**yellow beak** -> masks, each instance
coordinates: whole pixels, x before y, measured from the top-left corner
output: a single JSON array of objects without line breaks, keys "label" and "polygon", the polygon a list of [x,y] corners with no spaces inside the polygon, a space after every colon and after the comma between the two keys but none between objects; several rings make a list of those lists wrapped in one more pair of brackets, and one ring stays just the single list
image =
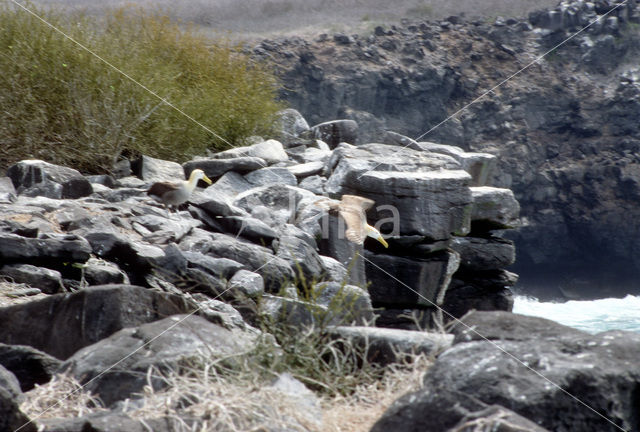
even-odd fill
[{"label": "yellow beak", "polygon": [[388,244],[382,236],[378,237],[377,236],[377,240],[386,248],[388,248]]},{"label": "yellow beak", "polygon": [[211,179],[210,179],[205,175],[203,175],[202,180],[203,180],[210,185],[213,183]]}]

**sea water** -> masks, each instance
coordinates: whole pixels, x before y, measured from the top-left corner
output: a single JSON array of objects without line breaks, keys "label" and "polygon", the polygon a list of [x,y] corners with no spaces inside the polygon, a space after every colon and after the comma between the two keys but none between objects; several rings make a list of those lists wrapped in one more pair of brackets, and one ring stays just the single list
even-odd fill
[{"label": "sea water", "polygon": [[523,296],[515,296],[513,312],[521,314],[546,318],[568,326],[592,333],[596,333],[609,330],[623,330],[640,332],[640,296],[627,295],[623,298],[612,298],[584,301],[573,300],[561,303],[549,302],[541,302],[534,298]]}]

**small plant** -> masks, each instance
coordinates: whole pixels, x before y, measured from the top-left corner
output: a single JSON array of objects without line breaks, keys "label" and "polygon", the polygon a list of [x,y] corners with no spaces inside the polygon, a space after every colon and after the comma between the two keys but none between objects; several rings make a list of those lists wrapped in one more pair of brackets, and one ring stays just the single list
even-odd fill
[{"label": "small plant", "polygon": [[[35,158],[72,166],[86,172],[107,172],[120,157],[142,154],[181,161],[210,149],[217,150],[241,143],[250,135],[268,134],[271,130],[275,113],[281,108],[276,99],[277,83],[272,73],[264,65],[253,62],[230,42],[222,40],[211,42],[190,29],[182,30],[167,17],[124,9],[108,13],[101,21],[81,15],[67,16],[35,9],[36,13],[105,60],[110,66],[23,10],[4,5],[0,9],[0,106],[0,168],[21,159]],[[181,113],[163,102],[160,97],[172,103]]]}]

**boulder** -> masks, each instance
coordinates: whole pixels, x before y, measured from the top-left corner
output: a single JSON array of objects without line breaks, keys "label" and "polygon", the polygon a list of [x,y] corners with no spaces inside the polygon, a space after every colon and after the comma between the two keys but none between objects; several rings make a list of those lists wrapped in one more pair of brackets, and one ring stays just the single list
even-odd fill
[{"label": "boulder", "polygon": [[325,163],[322,161],[317,160],[317,161],[308,162],[300,164],[289,166],[285,168],[297,178],[303,178],[307,177],[321,173],[325,166]]},{"label": "boulder", "polygon": [[[44,195],[50,198],[65,199],[73,199],[91,195],[93,191],[91,184],[81,173],[74,169],[45,162],[41,160],[23,160],[9,167],[7,175],[12,181],[19,194],[26,193],[30,196]],[[32,193],[28,193],[31,188],[33,188]]]},{"label": "boulder", "polygon": [[43,384],[49,382],[60,366],[61,361],[41,351],[26,345],[12,345],[0,344],[0,365],[15,375],[20,384],[21,391],[25,392],[34,388],[36,384]]},{"label": "boulder", "polygon": [[120,432],[124,431],[131,432],[147,432],[152,429],[155,432],[171,432],[186,424],[193,426],[197,425],[197,421],[189,421],[192,419],[180,419],[163,417],[148,419],[136,419],[132,418],[126,414],[115,409],[110,411],[100,411],[79,417],[60,419],[39,419],[38,424],[40,428],[38,432]]},{"label": "boulder", "polygon": [[138,159],[132,163],[131,167],[134,174],[144,181],[149,183],[163,181],[167,181],[174,182],[184,180],[185,176],[185,172],[180,164],[176,162],[158,159],[143,155]]},{"label": "boulder", "polygon": [[518,220],[520,209],[519,203],[515,198],[513,192],[509,189],[497,188],[485,186],[479,187],[470,187],[473,201],[473,206],[471,214],[471,221],[476,224],[481,223],[495,229],[512,228],[518,225]]},{"label": "boulder", "polygon": [[15,376],[0,364],[0,430],[5,431],[15,431],[19,430],[25,432],[37,432],[37,427],[19,410],[19,404],[23,398],[19,383]]},{"label": "boulder", "polygon": [[311,129],[314,137],[327,143],[331,149],[335,148],[339,144],[343,142],[351,144],[355,144],[358,137],[358,124],[353,120],[334,120],[315,125]]},{"label": "boulder", "polygon": [[[340,326],[327,328],[327,333],[334,338],[348,340],[355,346],[365,349],[368,361],[382,366],[394,363],[402,363],[408,360],[410,361],[414,355],[424,355],[430,357],[451,346],[453,339],[452,335],[441,333],[433,333],[385,328],[354,326]],[[404,430],[402,429],[388,429],[392,430]]]},{"label": "boulder", "polygon": [[301,188],[307,190],[317,195],[324,195],[324,186],[326,182],[326,178],[318,175],[314,175],[305,178],[297,185]]},{"label": "boulder", "polygon": [[270,250],[264,247],[238,240],[233,237],[223,234],[209,233],[197,230],[192,234],[186,237],[180,244],[181,249],[187,251],[196,251],[214,257],[231,259],[244,265],[249,270],[260,274],[264,278],[266,291],[277,292],[285,283],[294,280],[294,274],[288,262],[283,259],[272,254]]},{"label": "boulder", "polygon": [[157,320],[173,314],[184,313],[194,309],[181,298],[136,286],[124,285],[109,285],[86,288],[71,294],[58,294],[26,303],[12,305],[0,308],[0,343],[28,345],[60,359],[65,359],[81,348],[101,340],[119,329]]},{"label": "boulder", "polygon": [[506,270],[466,271],[461,270],[454,275],[447,290],[442,306],[447,313],[444,318],[448,322],[452,317],[459,318],[471,310],[490,311],[498,310],[511,312],[513,306],[513,294],[510,288],[514,286],[518,279],[517,275]]},{"label": "boulder", "polygon": [[264,317],[273,322],[285,325],[294,329],[301,329],[315,326],[322,322],[327,315],[327,308],[312,302],[308,302],[292,298],[283,297],[265,294],[260,303],[260,314]]},{"label": "boulder", "polygon": [[295,218],[299,203],[303,198],[314,196],[311,192],[296,187],[288,186],[281,184],[273,184],[273,185],[257,187],[244,192],[237,195],[233,202],[233,204],[241,208],[255,217],[261,219],[271,227],[277,229],[287,223],[291,223]]},{"label": "boulder", "polygon": [[17,193],[15,188],[10,178],[8,177],[0,177],[0,204],[9,204],[15,201],[17,197],[16,198]]},{"label": "boulder", "polygon": [[254,186],[265,186],[277,184],[293,186],[297,186],[296,176],[286,168],[282,167],[270,167],[266,168],[263,168],[244,175],[244,179]]},{"label": "boulder", "polygon": [[[236,329],[230,330],[212,323],[201,317],[193,315],[175,315],[164,319],[134,327],[123,329],[96,343],[81,349],[63,363],[61,369],[81,382],[86,390],[98,396],[108,406],[142,392],[144,385],[150,385],[156,390],[166,386],[166,382],[153,374],[147,381],[147,372],[152,367],[160,373],[175,369],[184,361],[202,358],[230,357],[247,351],[252,345],[255,339],[252,335]],[[102,373],[109,368],[109,374]]]},{"label": "boulder", "polygon": [[83,266],[83,276],[85,281],[90,285],[126,284],[130,283],[129,278],[126,273],[119,268],[117,264],[96,258],[90,258]]},{"label": "boulder", "polygon": [[337,282],[343,283],[342,282],[346,281],[348,275],[347,268],[336,259],[328,256],[320,255],[319,257],[322,262],[322,266],[325,272],[324,275],[325,280]]},{"label": "boulder", "polygon": [[243,295],[253,299],[260,298],[264,292],[264,280],[261,275],[257,274],[257,273],[242,269],[236,272],[228,281],[227,288],[233,291],[237,290]]},{"label": "boulder", "polygon": [[462,169],[469,173],[472,178],[470,186],[486,186],[491,180],[497,165],[498,160],[496,156],[488,153],[470,152],[465,152],[462,148],[455,146],[426,142],[418,142],[420,143],[410,144],[408,147],[413,149],[433,152],[450,156],[460,163]]},{"label": "boulder", "polygon": [[346,239],[345,234],[345,223],[339,216],[328,214],[324,214],[320,220],[321,230],[320,232],[321,238],[318,244],[319,248],[320,254],[333,258],[347,270],[347,279],[349,284],[360,286],[366,286],[367,280],[365,273],[365,264],[363,259],[364,249],[363,245],[356,244]]},{"label": "boulder", "polygon": [[234,171],[240,173],[245,173],[266,167],[267,163],[262,158],[250,156],[242,156],[226,159],[221,159],[201,158],[190,161],[183,164],[183,169],[185,173],[189,173],[195,169],[202,169],[210,179],[216,179],[220,177],[228,171]]},{"label": "boulder", "polygon": [[313,285],[310,295],[317,304],[326,308],[328,312],[324,323],[328,325],[349,325],[355,323],[362,325],[370,324],[373,320],[373,308],[371,304],[371,299],[368,292],[364,289],[356,286],[344,284],[340,282],[321,282]]},{"label": "boulder", "polygon": [[315,280],[319,280],[324,272],[323,264],[316,249],[316,242],[311,236],[295,226],[290,224],[286,224],[281,231],[278,242],[274,244],[276,255],[288,261],[297,278],[301,284],[309,283]]},{"label": "boulder", "polygon": [[288,161],[288,156],[283,147],[282,143],[274,139],[270,139],[249,146],[241,147],[236,147],[222,152],[216,153],[213,157],[217,159],[230,159],[253,158],[257,158],[264,161],[267,164],[271,165],[280,162]]},{"label": "boulder", "polygon": [[455,392],[458,404],[464,404],[464,397],[488,405],[502,405],[544,428],[556,431],[604,431],[635,430],[638,426],[637,410],[640,375],[636,362],[640,355],[640,333],[613,331],[591,335],[545,319],[502,312],[473,312],[463,318],[464,325],[458,324],[453,327],[454,345],[439,356],[426,377],[422,389],[397,401],[374,427],[373,431],[392,430],[403,422],[402,431],[447,430],[445,425],[428,425],[426,419],[444,419],[443,408],[450,406],[452,398],[447,397],[446,392]]},{"label": "boulder", "polygon": [[45,233],[41,234],[36,238],[25,237],[14,234],[9,234],[0,232],[0,260],[6,263],[19,262],[33,264],[60,266],[64,263],[73,262],[85,262],[89,259],[92,249],[89,243],[83,238],[76,235],[68,234],[51,234]]},{"label": "boulder", "polygon": [[8,264],[0,267],[0,276],[10,277],[14,283],[23,283],[33,287],[37,288],[42,292],[48,294],[54,294],[62,291],[64,287],[61,274],[57,271],[41,267],[37,267],[29,264]]},{"label": "boulder", "polygon": [[367,279],[369,283],[369,292],[374,305],[396,307],[408,307],[441,305],[452,276],[459,266],[459,257],[457,253],[448,251],[436,253],[428,258],[415,258],[373,253],[366,251],[365,255]]},{"label": "boulder", "polygon": [[294,142],[301,134],[309,130],[309,125],[305,119],[296,109],[288,108],[277,113],[279,128],[278,132],[279,134],[278,139],[282,142],[286,144],[290,142]]}]

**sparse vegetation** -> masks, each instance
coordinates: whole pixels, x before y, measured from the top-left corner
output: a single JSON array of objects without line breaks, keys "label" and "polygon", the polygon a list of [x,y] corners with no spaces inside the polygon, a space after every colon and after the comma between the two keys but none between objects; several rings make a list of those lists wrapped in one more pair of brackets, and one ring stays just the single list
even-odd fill
[{"label": "sparse vegetation", "polygon": [[0,103],[4,108],[0,114],[0,167],[24,158],[37,158],[68,165],[87,172],[108,170],[121,155],[143,154],[180,161],[210,149],[219,149],[240,143],[246,136],[269,133],[274,114],[280,107],[276,100],[276,79],[265,66],[253,63],[229,42],[220,40],[212,44],[194,31],[180,28],[166,17],[128,10],[109,13],[100,21],[81,15],[65,16],[50,12],[37,11],[40,15],[129,76],[174,105],[210,130],[206,130],[76,44],[24,11],[4,5],[0,9]]}]

